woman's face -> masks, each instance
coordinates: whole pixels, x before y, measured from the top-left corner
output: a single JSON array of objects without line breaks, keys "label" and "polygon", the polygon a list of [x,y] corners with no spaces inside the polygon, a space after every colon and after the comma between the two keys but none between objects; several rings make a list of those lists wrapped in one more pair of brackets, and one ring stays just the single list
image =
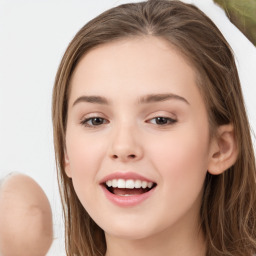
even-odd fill
[{"label": "woman's face", "polygon": [[67,128],[66,133],[66,172],[72,179],[75,190],[83,206],[98,225],[105,231],[107,239],[113,237],[136,239],[146,238],[164,232],[177,235],[181,233],[189,234],[197,228],[203,186],[208,167],[210,146],[208,119],[205,105],[196,84],[196,75],[191,64],[169,44],[160,38],[150,37],[127,39],[102,45],[88,52],[81,60],[76,68],[71,81],[71,91],[69,99]]}]

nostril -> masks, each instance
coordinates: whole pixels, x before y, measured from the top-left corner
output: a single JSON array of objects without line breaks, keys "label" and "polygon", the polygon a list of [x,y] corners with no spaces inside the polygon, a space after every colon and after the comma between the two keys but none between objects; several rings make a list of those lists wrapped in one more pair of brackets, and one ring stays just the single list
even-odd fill
[{"label": "nostril", "polygon": [[[136,155],[132,154],[133,155],[128,155],[128,158],[132,158],[132,159],[136,158]],[[116,159],[119,157],[117,155],[113,155],[113,158]]]}]

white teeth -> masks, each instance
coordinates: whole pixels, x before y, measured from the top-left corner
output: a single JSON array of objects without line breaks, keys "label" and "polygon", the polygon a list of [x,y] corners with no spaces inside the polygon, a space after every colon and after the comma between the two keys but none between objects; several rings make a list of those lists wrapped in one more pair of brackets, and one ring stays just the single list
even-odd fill
[{"label": "white teeth", "polygon": [[153,184],[153,182],[148,182],[147,188],[148,186],[148,188],[152,188]]},{"label": "white teeth", "polygon": [[112,181],[110,180],[106,182],[107,186],[110,187],[112,186]]},{"label": "white teeth", "polygon": [[141,181],[140,180],[136,180],[135,183],[135,188],[140,188],[141,186]]},{"label": "white teeth", "polygon": [[132,189],[136,186],[135,185],[133,180],[126,180],[126,188]]},{"label": "white teeth", "polygon": [[112,187],[115,188],[119,185],[118,184],[117,179],[113,179],[115,180],[112,180]]},{"label": "white teeth", "polygon": [[142,183],[142,187],[144,190],[147,186],[147,183],[148,182],[144,181]]},{"label": "white teeth", "polygon": [[126,183],[124,179],[118,179],[117,183],[117,187],[120,188],[126,188]]},{"label": "white teeth", "polygon": [[117,188],[129,188],[127,189],[141,188],[145,189],[146,188],[152,188],[153,184],[153,182],[150,182],[138,180],[127,179],[129,180],[119,179],[112,179],[114,180],[109,180],[104,183],[109,187]]}]

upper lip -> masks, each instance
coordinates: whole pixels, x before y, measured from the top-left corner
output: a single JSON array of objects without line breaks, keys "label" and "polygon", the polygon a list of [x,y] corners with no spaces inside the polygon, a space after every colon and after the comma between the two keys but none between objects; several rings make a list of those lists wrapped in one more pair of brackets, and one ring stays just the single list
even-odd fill
[{"label": "upper lip", "polygon": [[147,178],[134,172],[116,172],[114,173],[113,173],[104,177],[100,182],[101,184],[107,182],[108,180],[119,179],[123,179],[127,180],[129,179],[136,180],[140,180],[155,183],[154,181]]}]

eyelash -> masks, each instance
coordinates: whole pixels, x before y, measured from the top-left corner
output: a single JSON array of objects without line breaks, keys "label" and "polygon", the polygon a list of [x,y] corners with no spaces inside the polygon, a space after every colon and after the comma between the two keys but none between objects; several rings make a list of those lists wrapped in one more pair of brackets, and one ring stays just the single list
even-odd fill
[{"label": "eyelash", "polygon": [[[96,128],[101,125],[103,124],[95,125],[90,125],[86,122],[91,121],[94,119],[96,119],[107,120],[103,118],[98,116],[96,116],[94,117],[87,118],[81,121],[80,124],[86,127],[92,128]],[[150,119],[151,120],[155,119],[162,118],[170,122],[168,123],[170,124],[154,124],[156,125],[163,126],[172,125],[176,123],[178,121],[174,119],[173,118],[161,116],[157,116],[157,117]]]}]

